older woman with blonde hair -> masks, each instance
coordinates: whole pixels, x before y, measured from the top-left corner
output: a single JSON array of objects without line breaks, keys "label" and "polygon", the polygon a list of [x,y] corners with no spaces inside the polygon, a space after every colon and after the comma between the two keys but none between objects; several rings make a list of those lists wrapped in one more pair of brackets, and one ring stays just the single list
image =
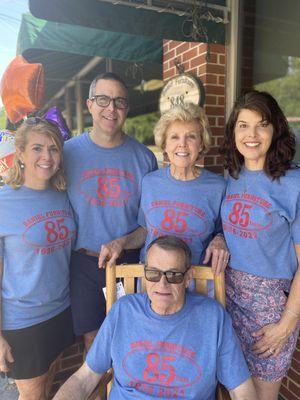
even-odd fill
[{"label": "older woman with blonde hair", "polygon": [[150,173],[143,178],[139,218],[139,222],[147,231],[145,247],[158,236],[174,235],[184,240],[190,247],[192,251],[192,264],[208,263],[211,258],[211,264],[214,272],[218,273],[226,267],[229,258],[229,254],[223,237],[219,214],[221,203],[225,190],[225,181],[222,177],[203,168],[199,164],[200,160],[209,149],[211,142],[211,135],[207,118],[202,108],[193,104],[175,107],[163,114],[154,129],[155,144],[163,151],[165,159],[170,164],[164,168]]},{"label": "older woman with blonde hair", "polygon": [[72,241],[75,234],[75,227],[71,208],[65,191],[66,185],[62,163],[63,140],[57,125],[37,117],[27,119],[18,129],[15,136],[16,153],[13,167],[6,179],[6,184],[0,191],[0,310],[0,371],[8,374],[14,378],[20,394],[19,400],[43,400],[47,399],[46,386],[50,365],[63,350],[73,342],[72,320],[70,311],[69,288],[69,261]]}]

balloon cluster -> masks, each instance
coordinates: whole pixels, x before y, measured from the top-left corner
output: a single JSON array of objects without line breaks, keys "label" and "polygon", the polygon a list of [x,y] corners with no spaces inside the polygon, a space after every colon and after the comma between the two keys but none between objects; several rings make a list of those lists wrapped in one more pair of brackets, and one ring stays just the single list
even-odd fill
[{"label": "balloon cluster", "polygon": [[0,96],[1,94],[3,104],[10,122],[14,124],[20,121],[30,113],[36,111],[41,107],[44,95],[44,70],[42,64],[38,63],[29,64],[21,55],[17,55],[11,62],[6,69],[2,77],[0,84]]},{"label": "balloon cluster", "polygon": [[[18,124],[29,115],[37,114],[38,111],[42,104],[44,93],[44,72],[42,64],[29,64],[21,55],[17,55],[8,66],[3,75],[0,84],[0,93],[5,110],[9,121],[13,124]],[[0,131],[0,177],[3,176],[12,165],[15,152],[14,137],[13,132],[6,130]],[[70,131],[59,109],[55,106],[49,109],[42,117],[42,118],[51,122],[55,123],[58,127],[64,140],[70,139]]]}]

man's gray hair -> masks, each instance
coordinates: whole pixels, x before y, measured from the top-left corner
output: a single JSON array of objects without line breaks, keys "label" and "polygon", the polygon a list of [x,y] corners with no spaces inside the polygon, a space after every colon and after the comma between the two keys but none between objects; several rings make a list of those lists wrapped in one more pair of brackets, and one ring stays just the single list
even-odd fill
[{"label": "man's gray hair", "polygon": [[89,89],[89,98],[92,98],[95,94],[95,90],[97,82],[102,79],[105,80],[110,80],[115,81],[121,84],[123,87],[126,93],[127,98],[128,96],[128,89],[125,83],[122,78],[118,75],[112,72],[106,72],[96,76],[92,82]]},{"label": "man's gray hair", "polygon": [[188,269],[191,267],[191,262],[192,254],[190,249],[188,245],[181,239],[175,236],[169,235],[165,235],[167,236],[161,236],[155,239],[147,246],[146,253],[146,259],[148,253],[151,248],[155,245],[162,249],[171,251],[175,251],[183,254],[184,258],[185,268]]}]

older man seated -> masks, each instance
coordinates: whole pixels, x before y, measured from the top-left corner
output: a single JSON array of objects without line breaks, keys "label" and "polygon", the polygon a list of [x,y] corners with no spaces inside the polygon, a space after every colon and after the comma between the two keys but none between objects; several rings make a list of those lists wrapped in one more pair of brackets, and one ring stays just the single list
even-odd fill
[{"label": "older man seated", "polygon": [[176,398],[204,400],[214,400],[216,387],[219,381],[228,388],[231,398],[241,400],[258,400],[238,341],[233,330],[230,318],[222,306],[214,300],[203,296],[185,292],[192,277],[190,248],[180,239],[170,236],[156,238],[148,247],[146,257],[145,273],[147,293],[130,295],[125,296],[115,303],[100,329],[83,365],[61,388],[54,399],[59,400],[73,400],[86,399],[98,382],[105,371],[113,366],[114,378],[110,399],[150,399],[154,398],[165,399]]}]

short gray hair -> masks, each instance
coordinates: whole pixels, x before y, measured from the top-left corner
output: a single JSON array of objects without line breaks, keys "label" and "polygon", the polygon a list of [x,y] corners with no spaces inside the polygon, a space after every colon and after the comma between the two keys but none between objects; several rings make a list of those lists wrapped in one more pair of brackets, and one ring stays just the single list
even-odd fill
[{"label": "short gray hair", "polygon": [[199,106],[192,103],[188,103],[183,105],[174,107],[164,113],[156,124],[154,128],[154,137],[156,145],[164,151],[166,143],[166,132],[170,124],[176,121],[188,122],[189,123],[195,121],[199,124],[201,133],[200,133],[202,141],[203,147],[202,154],[207,153],[210,147],[211,143],[211,134],[208,120],[206,115],[203,109]]},{"label": "short gray hair", "polygon": [[121,84],[124,89],[126,93],[127,98],[128,96],[128,89],[125,83],[120,76],[112,72],[107,72],[100,74],[95,77],[92,82],[89,89],[89,98],[91,98],[94,96],[95,92],[96,85],[98,81],[102,79],[105,80],[110,80],[115,81]]},{"label": "short gray hair", "polygon": [[184,257],[185,268],[188,269],[191,267],[191,263],[192,255],[191,250],[187,244],[181,239],[175,236],[169,235],[165,235],[167,236],[161,236],[155,239],[147,246],[146,253],[146,258],[151,248],[155,245],[162,249],[171,251],[175,251],[182,254]]}]

